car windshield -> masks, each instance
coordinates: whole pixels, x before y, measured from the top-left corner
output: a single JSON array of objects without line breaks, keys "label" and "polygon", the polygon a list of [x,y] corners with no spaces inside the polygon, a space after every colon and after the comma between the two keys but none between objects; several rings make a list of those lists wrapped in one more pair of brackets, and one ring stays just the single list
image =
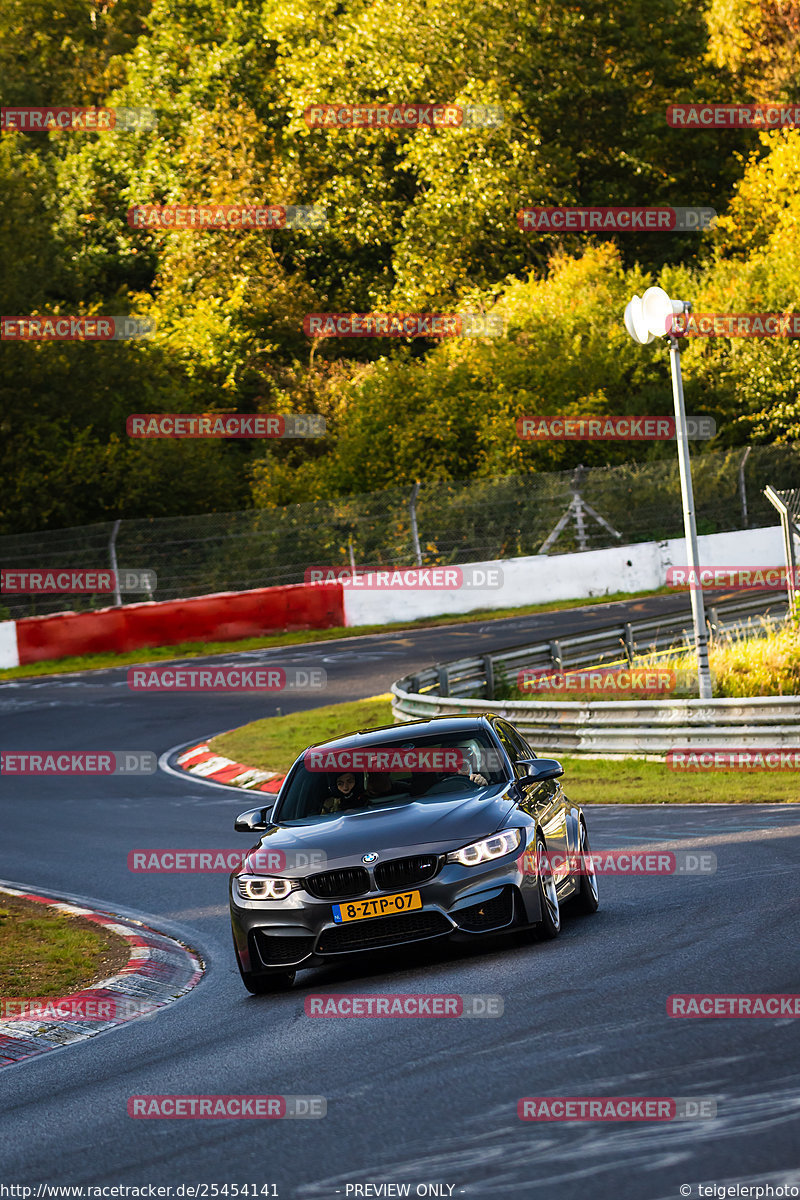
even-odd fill
[{"label": "car windshield", "polygon": [[323,746],[310,749],[294,767],[272,819],[281,823],[316,820],[369,810],[377,810],[415,802],[457,800],[492,790],[508,781],[507,768],[487,732],[480,729],[469,734],[459,733],[407,737],[400,741],[390,735],[382,744],[346,750]]}]

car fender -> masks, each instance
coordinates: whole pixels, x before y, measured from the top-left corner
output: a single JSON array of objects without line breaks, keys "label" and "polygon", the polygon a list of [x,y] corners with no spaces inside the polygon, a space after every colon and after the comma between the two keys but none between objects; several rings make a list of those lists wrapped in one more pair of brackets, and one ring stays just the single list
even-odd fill
[{"label": "car fender", "polygon": [[580,846],[580,824],[582,817],[582,812],[578,806],[572,806],[569,811],[567,817],[567,833],[568,849],[570,853],[578,853]]},{"label": "car fender", "polygon": [[[538,924],[542,919],[541,903],[537,877],[530,873],[523,873],[519,888],[524,908],[525,919],[531,924]],[[537,836],[541,836],[547,847],[547,841],[540,826],[531,824],[526,830],[529,836],[528,846],[534,849]]]}]

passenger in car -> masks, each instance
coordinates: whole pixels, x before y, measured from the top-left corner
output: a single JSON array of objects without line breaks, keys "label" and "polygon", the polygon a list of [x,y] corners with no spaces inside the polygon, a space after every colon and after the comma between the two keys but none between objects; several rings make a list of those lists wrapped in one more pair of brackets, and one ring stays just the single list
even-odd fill
[{"label": "passenger in car", "polygon": [[324,814],[339,811],[344,808],[348,808],[362,806],[365,801],[363,794],[356,787],[356,776],[351,772],[346,772],[334,778],[331,785],[331,794],[323,803],[320,811]]}]

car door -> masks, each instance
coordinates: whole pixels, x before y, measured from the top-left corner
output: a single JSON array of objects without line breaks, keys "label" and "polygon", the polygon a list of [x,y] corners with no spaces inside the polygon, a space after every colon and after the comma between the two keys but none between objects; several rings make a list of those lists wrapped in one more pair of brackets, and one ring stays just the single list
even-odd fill
[{"label": "car door", "polygon": [[[543,832],[548,849],[553,856],[553,872],[557,885],[569,875],[567,824],[567,805],[559,779],[552,779],[536,784],[526,785],[522,788],[523,796],[521,807],[537,820]],[[524,760],[538,757],[520,734],[509,722],[498,720],[494,726],[510,759],[516,777],[520,778],[527,774],[527,769],[523,764]]]}]

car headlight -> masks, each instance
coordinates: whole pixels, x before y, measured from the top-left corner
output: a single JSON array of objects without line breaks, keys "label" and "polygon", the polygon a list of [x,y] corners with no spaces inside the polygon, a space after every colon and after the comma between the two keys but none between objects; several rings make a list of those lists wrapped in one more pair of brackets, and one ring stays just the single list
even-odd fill
[{"label": "car headlight", "polygon": [[520,830],[511,828],[486,839],[479,841],[447,854],[446,861],[451,862],[457,862],[465,866],[473,866],[502,857],[517,849],[520,843]]},{"label": "car headlight", "polygon": [[300,886],[298,881],[282,878],[243,874],[236,877],[236,884],[238,893],[241,898],[249,900],[279,900],[284,898]]}]

